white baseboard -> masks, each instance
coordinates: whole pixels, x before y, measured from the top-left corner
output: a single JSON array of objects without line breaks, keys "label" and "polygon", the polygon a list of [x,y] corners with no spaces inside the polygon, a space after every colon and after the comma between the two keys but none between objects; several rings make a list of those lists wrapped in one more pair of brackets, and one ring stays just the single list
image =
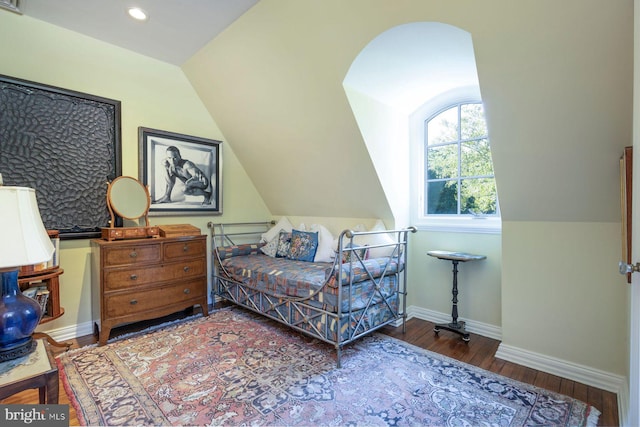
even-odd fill
[{"label": "white baseboard", "polygon": [[565,378],[615,393],[619,393],[626,382],[624,377],[568,361],[548,356],[501,343],[498,348],[495,357]]},{"label": "white baseboard", "polygon": [[[466,330],[469,332],[488,337],[493,339],[500,340],[502,339],[502,332],[500,327],[460,317],[459,320],[466,322]],[[408,319],[414,317],[435,323],[446,323],[451,321],[451,315],[415,306],[409,306],[407,310]]]},{"label": "white baseboard", "polygon": [[564,360],[555,358],[508,345],[501,343],[496,352],[495,357],[571,380],[604,390],[616,393],[618,404],[618,413],[621,421],[621,425],[625,425],[623,421],[626,415],[629,402],[629,392],[626,378],[622,376]]},{"label": "white baseboard", "polygon": [[43,332],[47,333],[50,337],[57,341],[62,342],[83,336],[94,334],[93,326],[95,322],[91,321],[80,324],[76,324],[62,328],[50,330],[41,330],[41,328],[37,328],[35,332]]}]

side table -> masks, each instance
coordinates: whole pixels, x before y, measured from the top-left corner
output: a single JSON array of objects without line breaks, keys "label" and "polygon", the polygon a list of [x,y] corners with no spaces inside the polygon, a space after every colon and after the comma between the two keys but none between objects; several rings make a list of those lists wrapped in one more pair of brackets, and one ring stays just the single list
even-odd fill
[{"label": "side table", "polygon": [[[46,305],[46,309],[39,323],[42,324],[52,321],[64,315],[65,311],[60,305],[59,286],[59,276],[63,274],[64,270],[58,267],[53,267],[45,270],[26,273],[21,273],[18,280],[19,286],[22,291],[32,286],[45,286],[49,292],[49,297]],[[49,343],[58,347],[65,347],[68,351],[72,342],[58,342],[44,332],[34,332],[33,338],[46,338]]]},{"label": "side table", "polygon": [[39,388],[39,404],[58,404],[59,391],[58,372],[57,365],[44,339],[38,339],[36,349],[30,354],[20,358],[0,363],[0,400],[25,390],[35,388]]},{"label": "side table", "polygon": [[451,261],[453,265],[452,302],[452,319],[451,323],[435,324],[434,331],[437,335],[441,329],[444,329],[461,335],[463,340],[467,343],[470,339],[469,333],[466,330],[464,321],[458,321],[458,311],[457,307],[458,299],[457,275],[458,271],[458,263],[472,261],[487,259],[485,255],[478,255],[461,252],[454,252],[438,250],[435,250],[427,252],[428,255],[439,259]]}]

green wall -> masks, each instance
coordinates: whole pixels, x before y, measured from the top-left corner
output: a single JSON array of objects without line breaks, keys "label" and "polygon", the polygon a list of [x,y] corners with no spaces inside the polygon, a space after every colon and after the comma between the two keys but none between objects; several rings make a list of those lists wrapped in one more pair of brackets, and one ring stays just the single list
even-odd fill
[{"label": "green wall", "polygon": [[[179,67],[173,66],[27,17],[0,11],[0,38],[6,41],[0,45],[0,74],[122,101],[122,174],[138,177],[138,130],[139,126],[222,140],[223,166],[223,215],[216,217],[199,216],[179,217],[151,217],[151,225],[171,223],[191,223],[207,233],[207,222],[211,220],[230,221],[269,219],[271,215],[223,135]],[[88,239],[61,241],[60,261],[65,273],[61,277],[61,299],[66,313],[60,318],[39,328],[44,331],[55,330],[64,335],[73,335],[77,330],[82,334],[91,333],[90,245]]]}]

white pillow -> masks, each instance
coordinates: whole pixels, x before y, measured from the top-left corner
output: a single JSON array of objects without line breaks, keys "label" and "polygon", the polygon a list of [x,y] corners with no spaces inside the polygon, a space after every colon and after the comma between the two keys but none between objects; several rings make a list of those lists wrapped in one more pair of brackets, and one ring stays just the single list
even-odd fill
[{"label": "white pillow", "polygon": [[279,236],[280,231],[292,232],[293,228],[292,224],[289,221],[286,217],[281,217],[279,221],[270,229],[266,232],[261,235],[262,242],[271,242],[275,238]]},{"label": "white pillow", "polygon": [[314,232],[318,232],[318,246],[314,258],[314,262],[332,262],[335,257],[334,244],[334,238],[330,231],[325,227],[319,224],[313,224],[307,228],[304,224],[300,224],[299,230]]},{"label": "white pillow", "polygon": [[[363,224],[358,224],[353,227],[349,228],[352,231],[356,232],[360,232],[367,231],[365,225]],[[339,236],[339,235],[334,238],[333,246],[334,250],[334,251],[338,252]],[[345,237],[343,240],[343,246],[345,246],[349,243],[349,239]],[[343,231],[345,230],[341,230],[341,232]]]},{"label": "white pillow", "polygon": [[[383,233],[385,234],[377,234],[358,236],[354,239],[354,243],[361,246],[370,246],[374,245],[395,243],[395,241],[391,236],[391,234]],[[368,254],[368,258],[374,258],[387,257],[391,256],[396,247],[395,245],[386,247],[370,248]],[[375,224],[369,231],[384,231],[386,229],[382,221],[378,220]]]},{"label": "white pillow", "polygon": [[367,231],[365,225],[363,224],[358,224],[350,229],[355,232],[360,232]]}]

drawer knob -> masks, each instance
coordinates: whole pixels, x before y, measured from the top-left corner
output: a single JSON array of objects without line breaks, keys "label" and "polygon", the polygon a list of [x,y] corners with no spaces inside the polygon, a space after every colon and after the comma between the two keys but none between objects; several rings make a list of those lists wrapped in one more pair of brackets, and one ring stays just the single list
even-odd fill
[{"label": "drawer knob", "polygon": [[183,252],[187,252],[189,248],[187,244],[185,244],[183,248]]},{"label": "drawer knob", "polygon": [[135,274],[131,274],[130,279],[133,280],[137,280],[138,276]]},{"label": "drawer knob", "polygon": [[137,253],[138,252],[134,251],[130,253],[130,257],[132,258],[136,258],[137,257]]},{"label": "drawer knob", "polygon": [[183,268],[184,272],[188,272],[190,269],[190,267],[188,266],[186,266]]},{"label": "drawer knob", "polygon": [[188,294],[190,293],[190,289],[188,288],[187,288],[183,290],[184,294]]},{"label": "drawer knob", "polygon": [[131,306],[132,305],[135,305],[139,302],[135,299],[134,299],[130,301]]}]

